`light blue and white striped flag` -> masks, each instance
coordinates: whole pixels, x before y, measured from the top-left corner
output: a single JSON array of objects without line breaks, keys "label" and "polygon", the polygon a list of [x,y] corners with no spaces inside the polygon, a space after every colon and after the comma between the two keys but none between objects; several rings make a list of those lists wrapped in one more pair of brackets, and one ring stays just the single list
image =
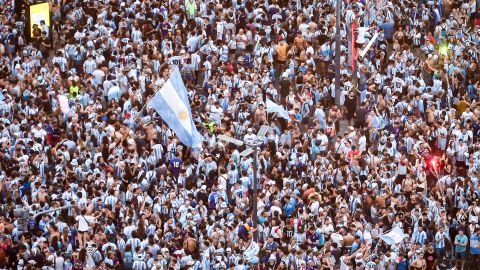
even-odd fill
[{"label": "light blue and white striped flag", "polygon": [[147,106],[149,108],[154,108],[155,110],[175,133],[182,143],[190,147],[196,148],[200,147],[204,138],[197,130],[193,121],[186,88],[181,77],[180,71],[176,67],[170,76],[170,77],[159,91],[156,93]]},{"label": "light blue and white striped flag", "polygon": [[288,121],[289,123],[291,119],[287,110],[286,110],[281,106],[275,103],[269,99],[267,97],[266,102],[266,111],[269,113],[278,113],[278,115],[282,117]]}]

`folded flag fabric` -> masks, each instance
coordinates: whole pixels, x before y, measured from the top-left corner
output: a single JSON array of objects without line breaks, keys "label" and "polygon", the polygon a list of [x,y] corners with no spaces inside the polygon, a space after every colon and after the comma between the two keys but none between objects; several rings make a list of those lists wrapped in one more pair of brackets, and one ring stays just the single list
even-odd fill
[{"label": "folded flag fabric", "polygon": [[380,236],[380,237],[383,241],[389,245],[392,245],[400,243],[406,236],[408,235],[404,234],[403,230],[397,227],[396,227],[389,232]]},{"label": "folded flag fabric", "polygon": [[268,113],[277,113],[283,118],[289,121],[290,121],[290,119],[288,111],[286,110],[281,106],[275,103],[269,99],[267,97],[266,104],[266,109]]}]

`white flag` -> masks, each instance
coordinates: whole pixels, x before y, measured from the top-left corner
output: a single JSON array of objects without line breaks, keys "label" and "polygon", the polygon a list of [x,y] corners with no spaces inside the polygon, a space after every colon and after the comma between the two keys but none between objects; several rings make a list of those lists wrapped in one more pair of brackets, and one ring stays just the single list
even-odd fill
[{"label": "white flag", "polygon": [[380,237],[383,241],[389,245],[392,245],[400,243],[406,236],[408,235],[404,234],[403,230],[397,227],[396,227],[389,232],[380,236]]}]

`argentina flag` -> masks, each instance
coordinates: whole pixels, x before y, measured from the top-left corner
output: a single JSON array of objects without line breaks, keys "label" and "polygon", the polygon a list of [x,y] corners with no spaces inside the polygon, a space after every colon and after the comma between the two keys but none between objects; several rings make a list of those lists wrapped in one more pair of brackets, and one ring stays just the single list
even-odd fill
[{"label": "argentina flag", "polygon": [[175,133],[182,143],[190,147],[196,148],[200,147],[204,138],[197,130],[194,124],[189,103],[187,91],[177,67],[170,75],[170,77],[159,91],[154,96],[147,105],[147,107],[156,109],[155,110]]},{"label": "argentina flag", "polygon": [[266,102],[266,109],[268,113],[278,113],[278,115],[290,122],[291,119],[290,118],[288,111],[286,110],[281,106],[275,103],[269,99],[267,97]]}]

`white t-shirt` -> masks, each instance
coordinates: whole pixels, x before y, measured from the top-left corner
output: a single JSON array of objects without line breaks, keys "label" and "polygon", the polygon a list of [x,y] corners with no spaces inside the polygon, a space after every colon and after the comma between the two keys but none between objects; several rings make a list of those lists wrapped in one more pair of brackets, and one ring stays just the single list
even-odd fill
[{"label": "white t-shirt", "polygon": [[184,205],[182,205],[178,210],[178,211],[181,215],[180,220],[185,221],[187,217],[188,211],[191,208]]},{"label": "white t-shirt", "polygon": [[466,111],[462,113],[461,117],[464,121],[465,123],[468,120],[472,119],[473,115],[473,112],[469,111],[471,112]]},{"label": "white t-shirt", "polygon": [[362,152],[366,151],[367,146],[366,139],[366,138],[367,137],[364,136],[360,137],[360,138],[358,142],[358,150]]},{"label": "white t-shirt", "polygon": [[249,133],[245,134],[244,138],[244,142],[245,141],[250,144],[251,144],[255,141],[256,137],[256,135],[254,134],[247,134]]},{"label": "white t-shirt", "polygon": [[54,262],[54,266],[55,270],[61,270],[65,269],[63,268],[65,260],[64,258],[60,256],[61,257],[56,257],[58,256],[54,255],[55,257]]},{"label": "white t-shirt", "polygon": [[354,269],[352,268],[345,263],[346,256],[342,256],[340,259],[340,270],[349,270]]},{"label": "white t-shirt", "polygon": [[319,146],[319,150],[322,151],[326,151],[328,142],[328,137],[324,134],[322,134],[317,136],[317,140],[320,140],[321,141]]},{"label": "white t-shirt", "polygon": [[318,201],[313,201],[311,205],[310,204],[310,209],[313,215],[316,216],[319,214],[319,208],[320,206]]},{"label": "white t-shirt", "polygon": [[44,137],[48,134],[47,133],[44,129],[36,130],[38,129],[33,129],[32,132],[33,133],[35,138],[40,138],[43,142]]},{"label": "white t-shirt", "polygon": [[92,225],[95,221],[95,218],[91,216],[79,215],[74,219],[78,222],[78,230],[81,232],[85,232],[89,230],[90,226],[91,223]]},{"label": "white t-shirt", "polygon": [[402,88],[405,84],[404,80],[400,78],[396,77],[391,81],[393,81],[394,89],[395,91],[400,92],[402,91]]}]

